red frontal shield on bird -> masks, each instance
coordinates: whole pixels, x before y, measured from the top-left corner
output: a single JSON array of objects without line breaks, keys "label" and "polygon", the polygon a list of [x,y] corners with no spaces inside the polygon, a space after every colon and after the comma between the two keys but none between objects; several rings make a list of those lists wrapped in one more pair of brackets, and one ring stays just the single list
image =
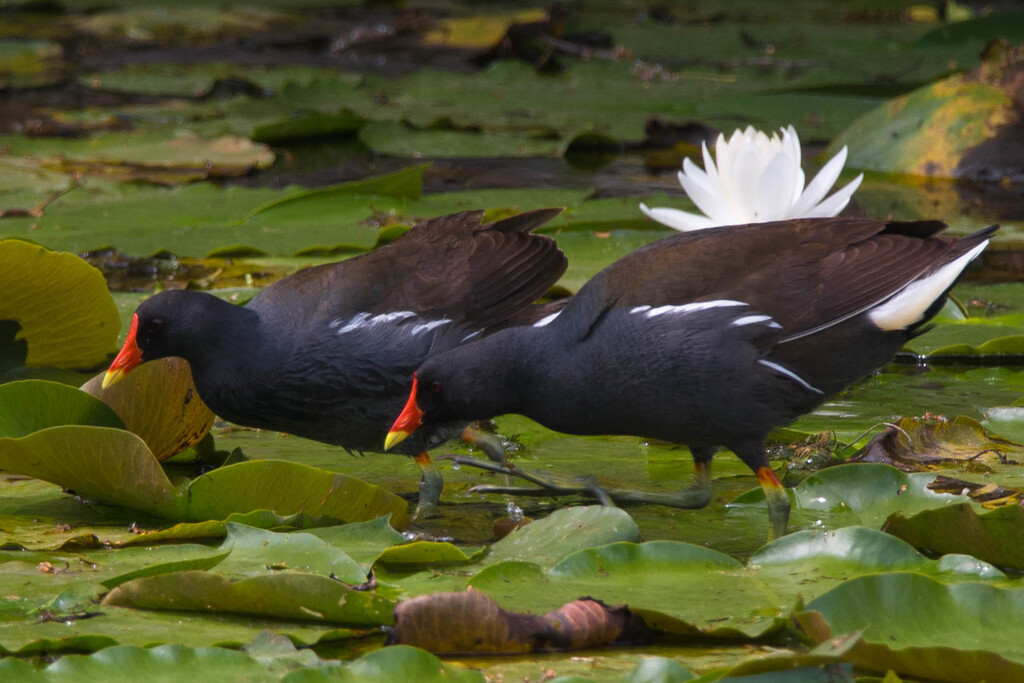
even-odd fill
[{"label": "red frontal shield on bird", "polygon": [[386,436],[384,450],[388,450],[404,440],[422,424],[423,413],[416,403],[418,380],[414,372],[410,395],[405,406]]},{"label": "red frontal shield on bird", "polygon": [[120,381],[124,375],[142,363],[142,350],[137,346],[136,338],[138,323],[138,315],[134,314],[132,318],[129,331],[123,347],[114,360],[105,375],[101,387],[105,389]]}]

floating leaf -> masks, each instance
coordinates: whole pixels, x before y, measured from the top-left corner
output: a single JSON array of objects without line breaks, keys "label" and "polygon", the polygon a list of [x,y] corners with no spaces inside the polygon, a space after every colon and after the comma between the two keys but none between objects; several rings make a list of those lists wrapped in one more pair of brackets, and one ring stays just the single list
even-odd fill
[{"label": "floating leaf", "polygon": [[[434,567],[410,575],[403,565],[388,566],[381,564],[374,568],[381,581],[398,585],[409,595],[418,595],[440,591],[460,591],[466,588],[471,577],[487,567],[509,560],[525,560],[536,564],[531,566],[549,567],[577,550],[625,540],[634,541],[639,540],[639,531],[633,519],[621,509],[596,505],[564,508],[556,510],[546,517],[516,529],[492,545],[487,553],[472,558],[475,562],[458,566],[456,571],[438,573]],[[437,552],[436,544],[423,546],[412,554],[406,554],[400,545],[392,551],[399,557],[415,559],[422,551]],[[542,612],[556,608],[559,603],[547,606]],[[511,604],[509,609],[517,609],[519,605]],[[566,602],[578,596],[571,596]]]},{"label": "floating leaf", "polygon": [[171,41],[184,44],[207,43],[232,35],[248,37],[286,19],[288,15],[262,8],[152,7],[130,7],[81,16],[74,19],[73,24],[76,29],[107,39],[123,39],[137,43],[163,43]]},{"label": "floating leaf", "polygon": [[0,141],[12,156],[31,160],[47,168],[69,173],[100,176],[118,180],[144,180],[164,184],[185,183],[209,177],[239,176],[253,170],[270,166],[275,157],[269,147],[238,136],[220,136],[209,140],[187,131],[174,133],[160,132],[111,132],[97,133],[87,139],[75,140],[5,136]]},{"label": "floating leaf", "polygon": [[804,630],[817,642],[824,642],[835,635],[864,630],[863,639],[850,650],[849,657],[860,667],[881,672],[891,670],[911,676],[948,681],[1009,681],[1024,678],[1024,649],[1019,634],[1024,627],[1024,590],[973,583],[944,584],[929,577],[911,573],[890,573],[856,578],[846,582],[808,603],[805,611],[796,616]]},{"label": "floating leaf", "polygon": [[[258,633],[269,630],[285,635],[298,646],[306,646],[364,635],[363,632],[310,623],[288,623],[278,620],[215,614],[106,609],[100,618],[72,619],[45,621],[36,617],[17,621],[4,620],[0,625],[0,652],[22,656],[91,652],[122,644],[147,647],[168,642],[194,647],[212,645],[237,648],[252,640]],[[0,665],[10,660],[4,659]]]},{"label": "floating leaf", "polygon": [[20,326],[18,337],[28,343],[26,363],[32,366],[51,366],[61,368],[91,368],[107,360],[116,349],[120,320],[101,273],[74,254],[52,251],[20,240],[2,240],[0,244],[0,289],[5,293],[0,300],[0,320],[15,320]]},{"label": "floating leaf", "polygon": [[464,669],[453,664],[445,664],[435,656],[417,648],[399,645],[371,652],[348,664],[331,664],[292,672],[283,678],[281,683],[322,683],[351,680],[361,683],[391,683],[397,680],[408,680],[420,683],[486,683],[482,673],[473,669]]},{"label": "floating leaf", "polygon": [[0,43],[0,91],[9,88],[35,88],[53,85],[63,78],[66,66],[63,62],[63,49],[59,43],[42,40],[20,40],[2,39]]},{"label": "floating leaf", "polygon": [[467,130],[417,129],[400,122],[386,121],[367,124],[359,131],[359,138],[362,143],[379,154],[417,158],[528,157],[561,155],[569,143],[550,134],[533,137],[513,134],[488,133]]},{"label": "floating leaf", "polygon": [[0,438],[19,438],[46,428],[64,425],[89,425],[122,428],[123,423],[119,416],[106,404],[84,392],[62,384],[37,380],[23,380],[0,385]]},{"label": "floating leaf", "polygon": [[895,512],[886,522],[885,530],[915,546],[936,553],[965,553],[998,566],[1024,570],[1024,509],[1015,504],[980,512],[973,504],[962,504],[921,511],[915,514]]},{"label": "floating leaf", "polygon": [[987,461],[1006,461],[1006,453],[1021,452],[1024,446],[1004,438],[989,434],[979,422],[966,416],[958,416],[952,420],[904,418],[889,426],[849,459],[852,462],[882,462],[894,465],[905,471],[917,471],[933,469],[939,466],[967,462],[981,464]]},{"label": "floating leaf", "polygon": [[309,515],[331,517],[343,522],[366,521],[389,513],[395,527],[405,526],[408,519],[407,504],[403,499],[383,489],[350,476],[295,463],[275,460],[256,460],[222,467],[193,479],[179,495],[179,511],[183,518],[193,520],[222,519],[233,513],[267,508],[284,515],[302,512]]},{"label": "floating leaf", "polygon": [[332,70],[302,65],[274,65],[262,67],[222,61],[214,62],[145,62],[125,64],[118,68],[81,76],[77,79],[82,85],[107,91],[166,96],[171,95],[197,97],[208,93],[217,81],[224,79],[242,80],[261,88],[276,90],[301,88],[321,79],[342,80],[351,85],[357,85],[359,77],[353,74],[342,74]]},{"label": "floating leaf", "polygon": [[[936,475],[927,473],[906,474],[888,465],[880,464],[850,464],[827,468],[809,476],[797,486],[789,490],[796,510],[838,513],[843,523],[855,523],[874,528],[880,528],[890,514],[898,510],[908,513],[970,501],[966,496],[951,495],[933,492],[928,486],[936,480]],[[753,505],[764,506],[764,492],[759,488],[742,495],[731,502],[732,506]]]},{"label": "floating leaf", "polygon": [[113,589],[102,601],[105,606],[128,607],[139,609],[222,612],[305,621],[331,622],[356,627],[371,627],[393,623],[392,614],[394,603],[368,592],[357,591],[329,577],[314,574],[286,573],[257,576],[234,581],[215,573],[199,571],[185,571],[132,580]]},{"label": "floating leaf", "polygon": [[0,157],[0,218],[8,218],[16,216],[33,218],[41,215],[45,206],[50,202],[73,188],[76,184],[70,175],[47,169],[29,160]]},{"label": "floating leaf", "polygon": [[384,550],[378,557],[376,561],[384,565],[415,565],[460,563],[470,562],[482,553],[486,549],[481,547],[463,548],[447,542],[418,541],[390,547]]},{"label": "floating leaf", "polygon": [[625,604],[653,628],[687,636],[700,635],[721,638],[756,638],[781,629],[790,608],[801,595],[807,600],[828,590],[851,577],[897,567],[960,579],[978,577],[998,579],[1004,576],[989,565],[972,560],[937,562],[924,558],[911,547],[886,534],[861,527],[849,527],[833,532],[796,532],[766,546],[751,558],[746,567],[723,553],[680,542],[656,541],[640,544],[616,543],[575,553],[546,571],[528,562],[502,562],[486,568],[469,582],[472,587],[486,592],[505,608],[541,613],[585,594],[610,604]]},{"label": "floating leaf", "polygon": [[391,526],[389,516],[383,516],[370,521],[328,526],[312,529],[307,532],[321,539],[333,546],[343,549],[348,555],[361,564],[364,570],[368,571],[380,554],[390,547],[399,545],[409,542],[406,537]]},{"label": "floating leaf", "polygon": [[116,428],[122,421],[109,407],[85,392],[51,382],[32,380],[0,385],[0,406],[8,405],[0,421],[0,465],[2,469],[55,483],[88,499],[112,503],[164,517],[197,521],[226,518],[233,513],[271,509],[282,516],[297,513],[329,517],[342,521],[365,521],[389,513],[397,526],[407,521],[407,504],[401,498],[350,476],[285,461],[262,460],[238,463],[209,472],[176,489],[146,444],[136,434]]},{"label": "floating leaf", "polygon": [[485,49],[497,44],[512,24],[544,21],[548,14],[542,10],[532,9],[513,13],[493,14],[476,14],[470,17],[460,17],[446,18],[435,21],[421,39],[429,45],[442,45],[466,49]]},{"label": "floating leaf", "polygon": [[205,437],[213,423],[214,415],[200,397],[193,382],[190,366],[184,359],[171,357],[143,364],[113,386],[103,390],[101,384],[105,373],[101,373],[82,386],[82,390],[99,398],[112,407],[124,422],[125,428],[142,438],[157,460],[162,461],[193,446]]},{"label": "floating leaf", "polygon": [[848,166],[859,169],[949,178],[1022,178],[1017,166],[1007,159],[1005,150],[1019,136],[1015,101],[1018,86],[1014,74],[1021,68],[1018,56],[1011,56],[1007,63],[999,66],[987,64],[970,74],[953,76],[892,100],[857,120],[833,142],[826,154],[831,156],[844,146],[849,146]]}]

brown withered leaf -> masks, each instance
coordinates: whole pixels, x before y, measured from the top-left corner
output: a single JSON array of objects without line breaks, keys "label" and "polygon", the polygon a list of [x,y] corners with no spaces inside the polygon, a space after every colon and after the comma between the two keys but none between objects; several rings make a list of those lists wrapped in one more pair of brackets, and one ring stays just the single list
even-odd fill
[{"label": "brown withered leaf", "polygon": [[980,423],[966,416],[959,416],[952,420],[941,418],[903,418],[875,437],[859,451],[849,458],[846,462],[879,462],[889,464],[906,472],[929,471],[950,464],[961,466],[967,464],[982,471],[988,471],[988,464],[1015,464],[1008,454],[1013,453],[1021,454],[1022,446],[1010,440],[988,433]]},{"label": "brown withered leaf", "polygon": [[512,612],[503,609],[486,593],[470,588],[463,592],[439,593],[417,597],[400,603],[395,611],[396,624],[387,640],[389,645],[403,644],[410,645],[438,654],[490,653],[495,654],[521,653],[548,650],[574,650],[600,646],[619,641],[649,639],[652,633],[626,606],[608,607],[598,600],[581,598],[543,616]]},{"label": "brown withered leaf", "polygon": [[80,388],[106,402],[120,417],[128,430],[142,438],[158,460],[162,461],[196,444],[206,435],[213,423],[214,415],[199,396],[192,380],[191,371],[187,361],[179,358],[166,358],[144,364],[134,369],[118,383],[104,390],[101,386],[104,372],[99,374]]}]

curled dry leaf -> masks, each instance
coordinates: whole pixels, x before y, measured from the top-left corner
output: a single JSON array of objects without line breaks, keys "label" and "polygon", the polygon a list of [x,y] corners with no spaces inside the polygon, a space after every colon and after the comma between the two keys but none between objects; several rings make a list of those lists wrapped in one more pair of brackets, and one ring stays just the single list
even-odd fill
[{"label": "curled dry leaf", "polygon": [[609,607],[600,601],[589,598],[575,600],[543,616],[512,612],[503,609],[486,593],[470,588],[463,592],[438,593],[417,597],[399,604],[395,611],[396,624],[388,639],[388,645],[410,645],[438,654],[489,653],[519,653],[549,650],[573,650],[599,646],[622,640],[635,640],[646,638],[651,632],[626,606]]},{"label": "curled dry leaf", "polygon": [[162,461],[190,447],[202,439],[212,426],[214,415],[199,396],[194,384],[188,363],[181,358],[166,358],[140,365],[121,381],[105,390],[101,388],[102,373],[89,380],[82,389],[107,403],[123,421],[127,429],[142,438],[158,460]]},{"label": "curled dry leaf", "polygon": [[1009,453],[1020,457],[1021,445],[1007,439],[988,433],[980,423],[968,416],[958,416],[952,420],[941,418],[903,418],[875,437],[846,462],[867,462],[888,464],[906,472],[925,471],[933,470],[943,466],[968,464],[984,471],[985,465],[1008,462]]}]

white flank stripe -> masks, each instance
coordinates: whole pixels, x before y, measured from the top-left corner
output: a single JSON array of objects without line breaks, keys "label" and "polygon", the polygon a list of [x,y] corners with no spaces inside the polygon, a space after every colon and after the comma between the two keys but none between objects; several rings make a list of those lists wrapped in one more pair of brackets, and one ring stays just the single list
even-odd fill
[{"label": "white flank stripe", "polygon": [[[374,326],[381,323],[396,322],[401,321],[416,315],[413,311],[396,311],[372,316],[366,312],[355,313],[344,326],[337,328],[337,335],[345,334],[361,328]],[[346,321],[342,319],[335,319],[328,325],[332,328],[337,327]]]},{"label": "white flank stripe", "polygon": [[533,327],[540,328],[538,327],[543,327],[549,324],[553,321],[560,315],[561,311],[559,311],[554,313],[547,316],[534,324]]},{"label": "white flank stripe", "polygon": [[[370,317],[370,314],[364,312],[355,314],[345,325],[337,330],[337,334],[344,334],[359,328],[363,326]],[[329,324],[333,327],[337,327],[344,322],[342,319],[336,319]]]},{"label": "white flank stripe", "polygon": [[433,329],[442,325],[448,324],[452,321],[446,319],[442,319],[416,325],[412,328],[411,333],[414,336]]},{"label": "white flank stripe", "polygon": [[630,313],[633,314],[641,313],[651,309],[651,306],[647,305],[638,306],[630,310]]},{"label": "white flank stripe", "polygon": [[765,360],[759,360],[758,363],[770,368],[794,380],[804,387],[819,394],[824,395],[824,392],[808,383],[802,378],[790,370],[776,363]]},{"label": "white flank stripe", "polygon": [[952,284],[969,263],[983,251],[988,244],[987,240],[954,261],[939,268],[931,273],[912,282],[891,298],[870,311],[868,316],[872,323],[884,330],[892,330],[905,329],[919,321],[926,311]]},{"label": "white flank stripe", "polygon": [[409,311],[398,311],[376,315],[369,322],[373,324],[404,320],[405,319],[417,315],[413,312]]},{"label": "white flank stripe", "polygon": [[730,326],[741,326],[765,322],[769,322],[769,326],[780,330],[782,326],[772,320],[771,316],[765,315],[751,315],[735,319],[730,324]]},{"label": "white flank stripe", "polygon": [[[732,300],[712,300],[714,301],[698,302],[680,305],[666,305],[651,309],[647,311],[645,317],[650,318],[669,313],[674,314],[682,314],[722,307],[746,306],[746,303]],[[630,312],[641,312],[640,309],[645,307],[637,307]]]},{"label": "white flank stripe", "polygon": [[461,339],[460,342],[461,343],[465,342],[481,334],[481,330],[477,330],[468,334]]}]

